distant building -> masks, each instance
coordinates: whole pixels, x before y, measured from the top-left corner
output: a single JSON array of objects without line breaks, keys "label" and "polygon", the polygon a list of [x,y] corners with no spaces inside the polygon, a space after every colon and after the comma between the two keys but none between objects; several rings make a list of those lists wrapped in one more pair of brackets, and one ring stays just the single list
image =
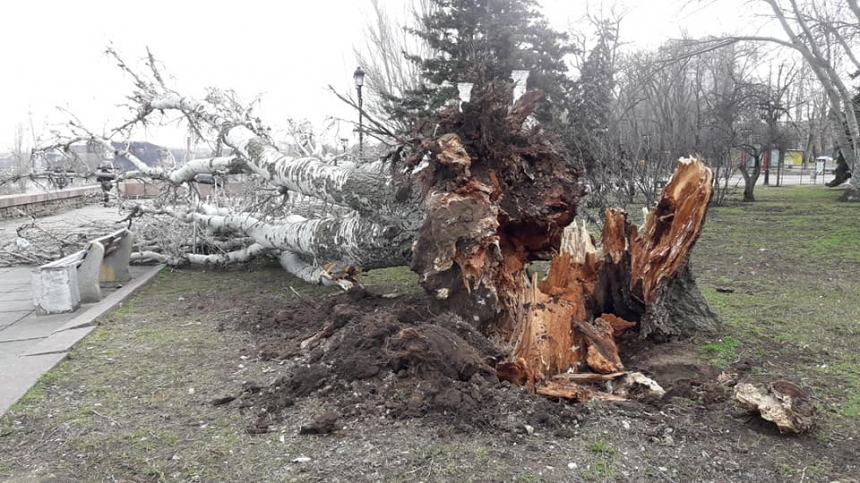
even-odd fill
[{"label": "distant building", "polygon": [[[112,143],[115,148],[120,149],[127,149],[130,153],[150,167],[174,168],[176,164],[175,158],[169,149],[149,142],[132,141],[128,143]],[[134,165],[129,159],[124,156],[115,156],[113,160],[114,166],[121,171],[131,171],[136,169]]]}]

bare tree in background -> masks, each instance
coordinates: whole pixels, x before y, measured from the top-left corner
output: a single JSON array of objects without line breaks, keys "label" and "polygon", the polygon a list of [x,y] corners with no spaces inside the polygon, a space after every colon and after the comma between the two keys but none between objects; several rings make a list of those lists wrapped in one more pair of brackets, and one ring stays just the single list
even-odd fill
[{"label": "bare tree in background", "polygon": [[[845,201],[860,201],[860,177],[856,173],[860,151],[860,125],[855,111],[854,92],[850,89],[846,78],[860,75],[860,62],[857,55],[857,41],[860,34],[860,7],[857,0],[790,0],[786,2],[777,0],[760,0],[768,7],[788,39],[757,35],[743,35],[726,37],[713,43],[743,41],[768,42],[796,52],[802,57],[826,94],[830,109],[830,117],[838,142],[838,148],[845,162],[846,172],[852,174],[843,196]],[[847,176],[831,184],[839,184],[847,180]]]},{"label": "bare tree in background", "polygon": [[18,123],[15,128],[13,143],[10,150],[14,161],[13,175],[18,177],[18,181],[19,189],[24,189],[26,184],[25,176],[31,172],[31,154],[29,148],[26,147],[25,137],[26,129],[22,123]]},{"label": "bare tree in background", "polygon": [[366,73],[365,82],[366,95],[363,107],[367,113],[386,124],[391,132],[405,132],[408,128],[403,119],[391,118],[387,107],[392,100],[402,98],[407,91],[418,89],[421,83],[420,67],[416,63],[405,60],[407,55],[423,57],[428,57],[431,52],[429,47],[418,37],[410,33],[409,29],[417,28],[419,18],[430,13],[433,4],[428,0],[411,0],[404,2],[401,16],[393,15],[380,4],[380,0],[368,0],[372,10],[372,16],[365,27],[366,45],[354,47],[354,51],[360,65]]},{"label": "bare tree in background", "polygon": [[[752,131],[748,125],[756,120],[759,86],[752,77],[759,59],[757,49],[752,44],[732,44],[701,55],[698,60],[701,66],[696,81],[697,96],[702,113],[701,131],[698,136],[699,149],[714,172],[715,187],[713,203],[724,204],[733,192],[732,176],[738,166],[736,155],[747,154],[752,142]],[[745,181],[744,194],[751,193],[759,172],[748,172],[744,159],[740,159],[740,168]],[[756,152],[755,159],[760,160]]]}]

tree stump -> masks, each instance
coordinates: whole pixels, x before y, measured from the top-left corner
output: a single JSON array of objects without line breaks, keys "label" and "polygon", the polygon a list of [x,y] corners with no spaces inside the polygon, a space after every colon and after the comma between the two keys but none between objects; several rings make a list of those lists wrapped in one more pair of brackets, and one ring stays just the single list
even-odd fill
[{"label": "tree stump", "polygon": [[622,210],[608,209],[599,247],[583,225],[575,223],[564,229],[559,255],[553,258],[547,277],[539,282],[535,276],[520,295],[515,347],[509,360],[500,364],[497,370],[501,378],[529,386],[539,393],[577,399],[596,397],[612,398],[583,386],[580,381],[566,379],[558,375],[591,371],[600,374],[620,373],[625,370],[614,338],[627,331],[638,331],[639,336],[664,340],[697,332],[715,330],[719,323],[696,287],[689,265],[689,254],[702,229],[711,193],[712,172],[697,159],[682,159],[655,208],[648,212],[642,230],[628,222],[626,214]]}]

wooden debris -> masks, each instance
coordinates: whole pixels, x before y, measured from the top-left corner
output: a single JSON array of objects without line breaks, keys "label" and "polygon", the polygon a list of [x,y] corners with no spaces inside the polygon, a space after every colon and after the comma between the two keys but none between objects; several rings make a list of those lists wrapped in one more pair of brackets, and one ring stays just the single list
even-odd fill
[{"label": "wooden debris", "polygon": [[558,374],[552,377],[553,380],[560,381],[564,381],[580,383],[592,383],[609,381],[617,379],[627,374],[626,372],[619,372],[615,373],[609,373],[605,374],[593,373],[568,373]]},{"label": "wooden debris", "polygon": [[600,373],[612,373],[622,371],[624,368],[619,356],[617,346],[614,339],[612,326],[602,318],[596,318],[592,324],[587,323],[577,319],[573,319],[574,328],[584,334],[587,342],[587,352],[586,361],[588,366],[594,371]]},{"label": "wooden debris", "polygon": [[616,315],[612,314],[604,313],[599,317],[609,323],[613,330],[613,332],[616,337],[621,335],[629,329],[634,328],[637,324],[634,322],[627,321]]},{"label": "wooden debris", "polygon": [[558,381],[550,381],[536,388],[536,393],[544,396],[561,398],[584,402],[592,399],[596,399],[610,401],[624,401],[626,398],[614,394],[596,390],[584,385],[569,383],[565,383]]},{"label": "wooden debris", "polygon": [[796,385],[788,381],[781,380],[772,382],[769,386],[767,392],[762,391],[754,385],[747,383],[738,384],[735,389],[735,400],[746,410],[758,412],[763,419],[774,422],[782,434],[808,432],[815,427],[815,408],[808,394]]},{"label": "wooden debris", "polygon": [[614,394],[628,398],[662,398],[666,392],[658,383],[639,372],[632,372],[624,375],[618,382],[613,391]]}]

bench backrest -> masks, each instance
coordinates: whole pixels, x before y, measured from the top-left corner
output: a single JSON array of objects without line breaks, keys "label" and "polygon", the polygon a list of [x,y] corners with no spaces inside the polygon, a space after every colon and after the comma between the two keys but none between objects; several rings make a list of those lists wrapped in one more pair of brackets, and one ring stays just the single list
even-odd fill
[{"label": "bench backrest", "polygon": [[120,230],[93,240],[89,243],[98,242],[102,244],[105,250],[105,256],[113,252],[117,247],[122,239],[130,233],[127,229],[120,229]]},{"label": "bench backrest", "polygon": [[124,228],[112,233],[95,239],[88,242],[84,248],[65,257],[48,263],[42,266],[44,268],[58,267],[63,266],[74,265],[79,266],[84,260],[91,244],[94,242],[100,242],[105,249],[104,254],[106,256],[115,251],[120,241],[131,232]]}]

